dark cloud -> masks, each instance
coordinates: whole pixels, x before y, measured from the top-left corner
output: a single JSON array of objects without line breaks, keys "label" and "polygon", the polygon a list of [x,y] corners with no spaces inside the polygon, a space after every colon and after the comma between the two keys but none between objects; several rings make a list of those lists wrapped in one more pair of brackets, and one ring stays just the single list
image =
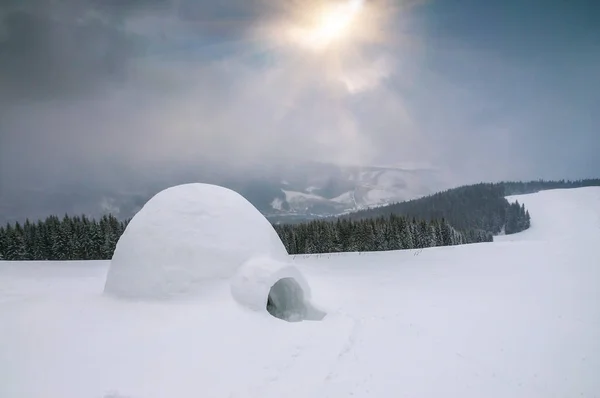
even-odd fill
[{"label": "dark cloud", "polygon": [[0,84],[3,88],[1,95],[5,101],[18,102],[53,99],[65,96],[80,95],[90,89],[96,89],[99,82],[116,82],[126,78],[128,60],[136,54],[135,38],[120,29],[110,15],[97,13],[94,8],[74,9],[66,2],[48,6],[13,7],[3,11],[3,34],[0,43]]},{"label": "dark cloud", "polygon": [[90,94],[88,90],[104,90],[106,85],[119,85],[131,78],[131,63],[153,52],[157,48],[175,52],[179,57],[187,48],[180,38],[184,35],[187,42],[195,41],[194,46],[222,44],[223,40],[238,40],[256,15],[257,3],[237,1],[216,5],[206,1],[184,0],[56,0],[52,1],[28,0],[24,2],[3,2],[0,6],[0,96],[4,101],[15,102],[55,99]]}]

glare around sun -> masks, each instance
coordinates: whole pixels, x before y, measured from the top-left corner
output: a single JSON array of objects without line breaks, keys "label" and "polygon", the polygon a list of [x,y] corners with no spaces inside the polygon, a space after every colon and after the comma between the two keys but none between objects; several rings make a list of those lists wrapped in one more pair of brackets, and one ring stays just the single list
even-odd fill
[{"label": "glare around sun", "polygon": [[310,12],[306,19],[306,22],[291,26],[288,31],[291,40],[304,47],[314,50],[323,50],[335,44],[344,40],[350,40],[352,33],[355,24],[359,23],[359,19],[360,13],[363,7],[363,0],[350,0],[344,3],[324,4]]},{"label": "glare around sun", "polygon": [[283,69],[289,71],[291,79],[301,86],[300,80],[317,78],[335,84],[335,91],[340,83],[350,95],[362,92],[376,86],[383,76],[387,76],[389,68],[388,60],[372,49],[382,48],[390,43],[388,29],[389,16],[395,11],[393,5],[397,0],[368,1],[364,0],[290,0],[284,4],[278,3],[272,11],[255,25],[254,37],[276,55],[279,65],[286,65]]}]

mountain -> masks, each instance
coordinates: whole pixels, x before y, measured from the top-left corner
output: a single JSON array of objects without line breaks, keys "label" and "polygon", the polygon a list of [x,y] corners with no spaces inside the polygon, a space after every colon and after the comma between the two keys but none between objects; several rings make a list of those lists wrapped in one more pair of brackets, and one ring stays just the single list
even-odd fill
[{"label": "mountain", "polygon": [[155,169],[135,174],[115,169],[111,179],[80,181],[51,185],[38,185],[0,191],[0,223],[44,218],[50,215],[83,214],[94,217],[111,213],[122,219],[131,218],[151,196],[170,186],[192,182],[203,182],[221,185],[233,189],[245,197],[273,222],[291,222],[333,215],[416,198],[427,195],[448,187],[439,171],[423,168],[341,166],[325,163],[308,162],[301,164],[283,164],[276,167],[253,167],[242,173],[234,173],[214,165],[192,169],[179,170]]},{"label": "mountain", "polygon": [[289,222],[339,214],[416,198],[431,194],[447,186],[442,176],[438,171],[426,169],[406,169],[395,167],[377,167],[341,166],[319,163],[312,163],[295,170],[284,170],[276,176],[258,181],[253,181],[233,188],[242,194],[272,221],[284,221]]}]

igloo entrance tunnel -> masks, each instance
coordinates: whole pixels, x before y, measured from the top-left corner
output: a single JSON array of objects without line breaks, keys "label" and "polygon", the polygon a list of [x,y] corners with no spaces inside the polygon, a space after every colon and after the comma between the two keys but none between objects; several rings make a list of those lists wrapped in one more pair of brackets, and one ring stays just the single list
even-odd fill
[{"label": "igloo entrance tunnel", "polygon": [[289,321],[314,320],[323,320],[325,313],[311,306],[304,298],[304,291],[294,278],[288,277],[279,280],[271,287],[267,301],[267,311],[274,317]]},{"label": "igloo entrance tunnel", "polygon": [[288,263],[264,257],[257,257],[246,262],[231,280],[231,292],[236,301],[251,309],[258,311],[266,309],[272,316],[288,321],[315,320],[322,320],[326,314],[311,303],[311,292],[310,287],[304,277],[297,268]]},{"label": "igloo entrance tunnel", "polygon": [[238,193],[219,186],[198,183],[181,185],[164,190],[153,197],[146,204],[132,219],[117,244],[110,266],[104,290],[106,294],[119,297],[147,300],[167,299],[190,296],[199,298],[214,285],[229,283],[232,298],[243,306],[255,311],[267,311],[276,317],[290,321],[322,319],[326,314],[315,308],[311,301],[310,287],[298,269],[291,264],[287,251],[273,227],[257,209]]}]

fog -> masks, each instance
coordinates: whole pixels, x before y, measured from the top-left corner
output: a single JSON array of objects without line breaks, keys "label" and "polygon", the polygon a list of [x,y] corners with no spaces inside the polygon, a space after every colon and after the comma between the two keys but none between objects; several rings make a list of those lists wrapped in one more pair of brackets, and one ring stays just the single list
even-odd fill
[{"label": "fog", "polygon": [[[219,167],[234,174],[306,161],[364,165],[421,165],[447,172],[456,184],[484,180],[546,178],[578,178],[597,175],[600,168],[599,114],[594,109],[600,101],[600,39],[597,8],[592,2],[549,2],[511,8],[511,1],[501,10],[468,1],[391,2],[372,0],[366,3],[376,11],[370,27],[354,32],[352,42],[341,49],[316,53],[287,43],[279,29],[290,21],[301,2],[233,1],[219,4],[204,0],[25,1],[0,3],[0,190],[6,192],[33,186],[47,186],[84,181],[88,186],[117,184],[120,180],[167,169],[188,170]],[[520,13],[537,16],[535,20],[514,17]]]}]

